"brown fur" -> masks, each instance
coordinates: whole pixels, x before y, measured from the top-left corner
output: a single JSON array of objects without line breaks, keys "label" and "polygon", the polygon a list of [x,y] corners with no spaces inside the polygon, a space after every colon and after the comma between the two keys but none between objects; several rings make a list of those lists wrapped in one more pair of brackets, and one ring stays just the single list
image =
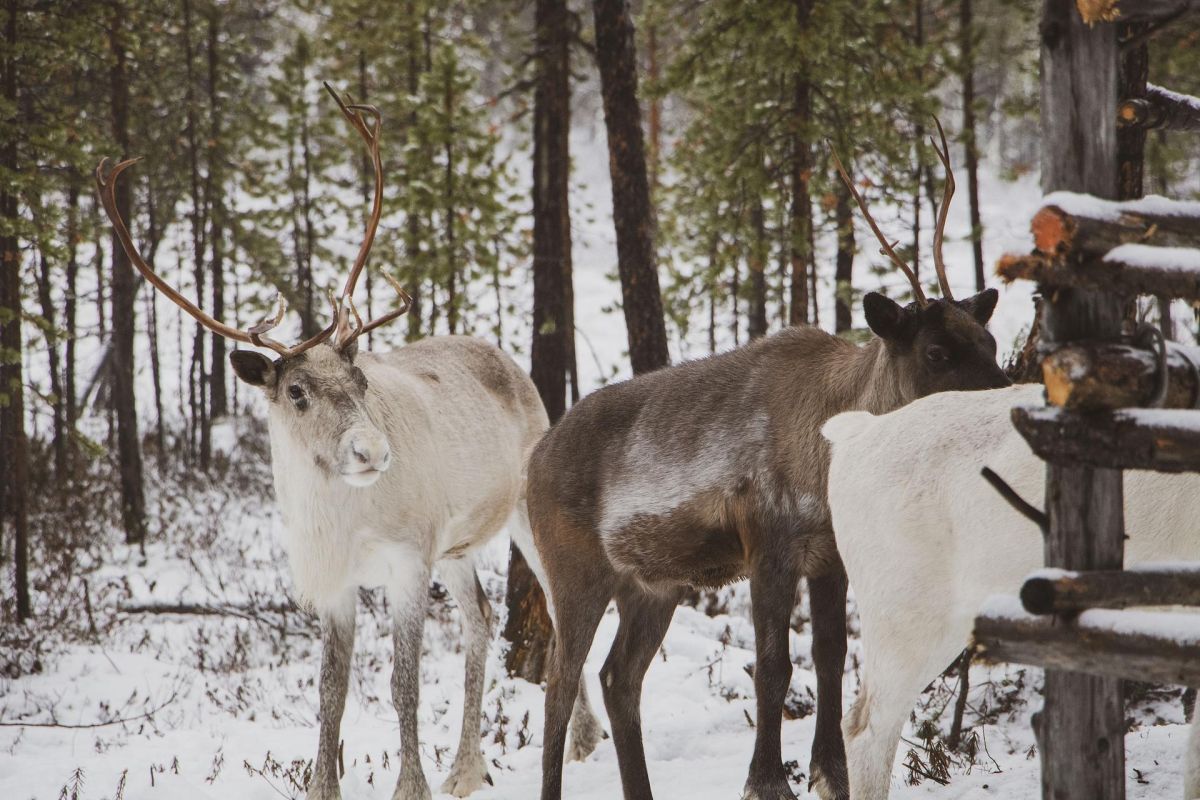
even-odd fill
[{"label": "brown fur", "polygon": [[[995,342],[983,327],[996,301],[994,291],[958,303],[939,301],[903,309],[878,295],[867,297],[868,322],[881,336],[860,347],[814,328],[796,326],[728,353],[654,372],[597,391],[576,405],[541,441],[530,458],[528,494],[533,534],[557,602],[559,641],[547,702],[542,800],[557,800],[561,791],[561,726],[565,729],[564,686],[573,686],[604,604],[615,594],[633,613],[662,614],[662,605],[638,597],[672,597],[684,586],[715,586],[748,576],[751,580],[758,652],[759,727],[746,796],[775,800],[791,797],[779,756],[779,715],[790,669],[786,635],[796,584],[802,575],[814,580],[814,647],[820,641],[818,734],[812,768],[833,784],[829,796],[846,797],[844,756],[840,735],[840,683],[845,654],[844,611],[845,581],[825,503],[829,451],[819,429],[833,414],[854,409],[883,413],[936,390],[989,388],[1008,384],[995,361]],[[650,797],[640,740],[634,720],[641,673],[620,698],[605,691],[618,751],[627,798]],[[645,649],[659,644],[627,631],[614,648],[640,663]],[[621,624],[659,629],[655,619],[627,619],[623,610]]]}]

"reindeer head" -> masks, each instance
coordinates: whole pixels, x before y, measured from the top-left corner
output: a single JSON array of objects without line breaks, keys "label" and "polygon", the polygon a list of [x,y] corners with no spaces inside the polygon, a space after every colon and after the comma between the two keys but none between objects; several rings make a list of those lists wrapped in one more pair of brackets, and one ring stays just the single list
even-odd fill
[{"label": "reindeer head", "polygon": [[355,364],[358,336],[405,314],[411,306],[411,299],[391,276],[383,274],[400,298],[399,308],[365,324],[354,307],[353,294],[359,274],[364,269],[381,216],[383,195],[380,144],[381,115],[376,107],[356,104],[341,98],[328,83],[324,84],[341,111],[367,144],[375,170],[375,191],[362,245],[339,298],[330,297],[334,315],[328,327],[309,339],[289,347],[265,335],[282,321],[286,308],[281,295],[276,315],[244,331],[224,324],[205,313],[154,272],[139,253],[116,205],[115,186],[120,174],[139,159],[124,160],[105,175],[106,158],[97,166],[96,177],[100,198],[117,235],[135,268],[156,288],[206,328],[229,339],[274,351],[279,356],[274,361],[256,351],[236,350],[229,354],[232,366],[238,378],[265,391],[270,402],[272,426],[302,448],[321,471],[357,487],[371,486],[390,465],[390,447],[387,436],[373,424],[366,411],[367,378]]},{"label": "reindeer head", "polygon": [[947,277],[942,247],[949,206],[955,187],[945,136],[940,121],[935,118],[941,144],[930,140],[945,169],[946,181],[935,230],[933,248],[935,267],[943,297],[930,299],[926,297],[914,270],[898,255],[878,227],[835,150],[830,149],[837,171],[881,244],[881,251],[908,277],[916,300],[903,307],[879,293],[869,293],[862,299],[868,326],[883,342],[910,400],[940,391],[1000,388],[1012,384],[996,362],[996,341],[986,328],[998,300],[996,289],[987,289],[964,300],[954,300]]}]

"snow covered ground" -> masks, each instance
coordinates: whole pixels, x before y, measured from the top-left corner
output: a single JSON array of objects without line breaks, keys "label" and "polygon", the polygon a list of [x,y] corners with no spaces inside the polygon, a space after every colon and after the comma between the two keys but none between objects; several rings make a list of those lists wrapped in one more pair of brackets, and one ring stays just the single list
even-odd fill
[{"label": "snow covered ground", "polygon": [[[110,563],[86,575],[98,633],[55,647],[39,673],[0,682],[0,799],[55,798],[250,798],[302,797],[299,786],[315,750],[319,641],[314,623],[303,615],[276,608],[287,599],[289,582],[280,545],[280,524],[257,453],[235,452],[234,479],[196,490],[184,501],[170,485],[155,487],[151,507],[179,520],[172,532],[147,548],[146,557],[115,543]],[[721,800],[739,797],[754,739],[753,645],[744,584],[722,593],[727,612],[712,616],[682,606],[644,685],[643,716],[651,777],[659,797]],[[1027,716],[1039,706],[1037,670],[975,667],[967,719],[976,753],[952,756],[947,787],[926,779],[911,787],[904,763],[913,749],[930,770],[920,738],[934,732],[919,724],[953,703],[952,687],[938,679],[919,701],[896,764],[894,798],[1023,798],[1037,795],[1038,764]],[[341,787],[347,800],[389,799],[398,771],[399,727],[390,701],[390,635],[383,595],[374,592],[361,602],[351,693],[343,724],[345,776]],[[543,690],[503,675],[501,642],[497,640],[490,660],[481,736],[494,784],[474,795],[481,800],[523,800],[539,794]],[[426,630],[420,719],[425,772],[435,791],[449,771],[461,716],[462,664],[456,610],[445,600],[434,604]],[[1131,712],[1134,728],[1127,738],[1130,798],[1178,797],[1184,732],[1176,692],[1144,698]],[[808,799],[806,772],[814,725],[808,627],[802,605],[792,643],[794,669],[789,705],[797,718],[784,722],[784,758],[792,760],[797,796]],[[581,800],[609,800],[621,796],[614,746],[606,740],[588,761],[567,766],[564,796]],[[506,540],[502,535],[482,554],[481,574],[502,623]],[[178,603],[256,609],[244,617],[115,612],[120,606]],[[598,701],[598,671],[618,624],[614,609],[602,621],[585,674]],[[853,640],[844,685],[847,705],[857,689],[858,641]],[[253,434],[224,427],[218,440],[230,443]],[[934,724],[944,733],[950,724],[948,711]]]}]

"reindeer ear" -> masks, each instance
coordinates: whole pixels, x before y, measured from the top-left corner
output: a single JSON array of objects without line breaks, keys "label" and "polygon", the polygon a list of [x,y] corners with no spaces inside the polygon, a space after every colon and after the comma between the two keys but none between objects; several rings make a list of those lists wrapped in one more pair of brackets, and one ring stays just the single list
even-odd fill
[{"label": "reindeer ear", "polygon": [[870,292],[863,297],[863,305],[867,323],[870,329],[879,337],[886,340],[900,340],[905,336],[906,330],[904,309],[895,302],[881,294],[874,292]]},{"label": "reindeer ear", "polygon": [[270,359],[260,353],[247,350],[235,350],[230,353],[229,358],[234,371],[238,378],[251,385],[267,389],[275,383],[275,372],[274,365]]},{"label": "reindeer ear", "polygon": [[355,338],[345,345],[339,348],[338,349],[338,353],[345,359],[352,363],[358,352],[358,340]]},{"label": "reindeer ear", "polygon": [[998,291],[994,288],[989,288],[971,297],[955,302],[959,307],[970,314],[982,325],[986,325],[992,316],[998,301]]}]

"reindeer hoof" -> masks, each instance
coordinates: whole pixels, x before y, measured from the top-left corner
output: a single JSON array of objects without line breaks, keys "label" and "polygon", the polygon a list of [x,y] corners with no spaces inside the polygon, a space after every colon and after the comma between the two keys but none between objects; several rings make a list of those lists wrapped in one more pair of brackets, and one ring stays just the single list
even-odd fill
[{"label": "reindeer hoof", "polygon": [[822,800],[849,800],[848,778],[845,769],[834,769],[827,771],[818,765],[811,765],[811,775],[808,789],[813,792]]},{"label": "reindeer hoof", "polygon": [[432,795],[424,776],[420,770],[412,772],[403,769],[395,790],[392,796],[392,800],[432,800]]},{"label": "reindeer hoof", "polygon": [[742,800],[796,800],[796,797],[786,779],[758,782],[748,781],[743,793]]},{"label": "reindeer hoof", "polygon": [[459,762],[455,762],[450,774],[440,788],[440,792],[449,794],[455,797],[467,797],[485,784],[494,785],[482,758],[478,758],[475,763],[460,766]]},{"label": "reindeer hoof", "polygon": [[600,742],[608,736],[597,720],[593,717],[587,724],[572,724],[571,734],[566,753],[566,761],[584,761],[596,748]]}]

